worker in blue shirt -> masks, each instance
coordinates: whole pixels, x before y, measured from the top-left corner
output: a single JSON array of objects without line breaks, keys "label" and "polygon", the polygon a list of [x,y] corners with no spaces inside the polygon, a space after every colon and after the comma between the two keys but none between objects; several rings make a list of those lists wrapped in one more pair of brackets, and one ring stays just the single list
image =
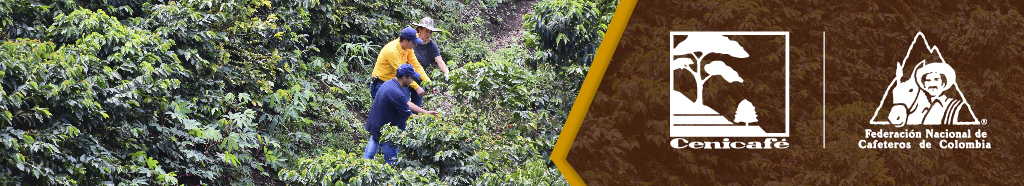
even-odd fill
[{"label": "worker in blue shirt", "polygon": [[440,54],[438,44],[431,39],[433,32],[443,32],[443,31],[434,27],[434,20],[429,17],[425,17],[418,23],[413,23],[416,27],[416,31],[418,38],[422,40],[422,42],[413,47],[417,59],[422,66],[426,73],[431,73],[433,68],[439,68],[443,74],[448,74],[449,72],[447,65]]},{"label": "worker in blue shirt", "polygon": [[409,97],[410,93],[402,90],[407,91],[411,83],[421,77],[410,64],[401,64],[397,70],[396,77],[383,83],[378,90],[371,106],[369,115],[366,121],[365,129],[371,134],[371,139],[369,140],[365,149],[363,158],[368,159],[373,159],[377,152],[378,147],[382,150],[385,157],[385,161],[389,164],[393,164],[397,155],[397,147],[389,143],[379,143],[381,135],[381,128],[387,124],[395,126],[402,130],[406,129],[406,121],[414,112],[419,113],[429,114],[437,116],[437,111],[428,111],[423,109],[411,102]]}]

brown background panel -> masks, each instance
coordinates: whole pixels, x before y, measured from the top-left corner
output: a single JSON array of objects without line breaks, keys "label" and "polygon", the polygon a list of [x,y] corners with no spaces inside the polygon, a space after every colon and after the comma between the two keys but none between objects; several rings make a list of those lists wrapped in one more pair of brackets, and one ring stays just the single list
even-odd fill
[{"label": "brown background panel", "polygon": [[[781,184],[878,185],[901,184],[926,185],[1024,185],[1024,140],[1021,108],[1024,104],[1024,71],[1020,66],[1024,61],[1024,20],[1018,12],[1022,6],[1020,1],[936,1],[915,0],[862,2],[814,1],[675,1],[653,0],[638,3],[567,159],[588,185],[646,185]],[[793,146],[783,150],[708,150],[674,149],[667,143],[672,139],[668,135],[668,36],[670,31],[790,31],[791,67],[791,137],[785,139]],[[957,82],[979,118],[988,120],[988,125],[965,127],[935,127],[950,130],[979,129],[988,131],[993,150],[967,150],[917,149],[914,139],[915,150],[869,150],[857,148],[857,141],[864,139],[864,129],[903,130],[899,128],[867,124],[894,74],[895,62],[902,61],[917,31],[924,33],[930,44],[938,46],[947,62],[957,71]],[[826,148],[822,148],[822,31],[826,33],[827,76]],[[765,138],[730,138],[731,141],[763,140]],[[689,140],[721,140],[721,138],[685,138]],[[909,128],[921,131],[925,127]]]}]

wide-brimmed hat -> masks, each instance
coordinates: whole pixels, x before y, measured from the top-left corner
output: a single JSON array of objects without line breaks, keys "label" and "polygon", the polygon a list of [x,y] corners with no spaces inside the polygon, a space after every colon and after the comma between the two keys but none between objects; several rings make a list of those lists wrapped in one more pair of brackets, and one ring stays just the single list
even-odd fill
[{"label": "wide-brimmed hat", "polygon": [[412,23],[412,25],[413,25],[426,28],[434,32],[443,32],[443,31],[434,27],[434,20],[429,17],[425,17],[421,19],[419,23]]},{"label": "wide-brimmed hat", "polygon": [[950,88],[956,81],[956,74],[953,68],[949,64],[942,62],[934,62],[925,64],[916,70],[914,74],[915,80],[920,88],[924,89],[923,82],[919,82],[924,78],[925,75],[932,73],[937,73],[943,75],[945,79],[945,83],[941,89],[946,90]]}]

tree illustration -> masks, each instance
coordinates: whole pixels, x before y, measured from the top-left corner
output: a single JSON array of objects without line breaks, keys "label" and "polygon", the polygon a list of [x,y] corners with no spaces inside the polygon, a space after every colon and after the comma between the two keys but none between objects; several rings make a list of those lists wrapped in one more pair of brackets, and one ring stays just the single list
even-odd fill
[{"label": "tree illustration", "polygon": [[[726,54],[738,58],[746,58],[750,55],[735,41],[729,40],[726,36],[711,34],[691,34],[671,50],[671,55],[676,56],[689,54],[695,58],[680,58],[673,60],[670,66],[673,71],[677,69],[684,69],[690,72],[696,81],[697,89],[697,93],[696,104],[703,105],[703,85],[712,77],[718,75],[722,77],[729,82],[743,82],[743,79],[730,67],[723,62],[717,60],[704,65],[701,60],[710,53],[715,53]],[[670,78],[670,85],[674,85],[674,76]],[[702,69],[709,75],[702,77]],[[701,52],[699,56],[695,53]]]},{"label": "tree illustration", "polygon": [[733,122],[737,123],[744,122],[748,127],[750,123],[758,122],[756,113],[755,108],[750,102],[745,99],[741,101],[737,107],[736,114]]}]

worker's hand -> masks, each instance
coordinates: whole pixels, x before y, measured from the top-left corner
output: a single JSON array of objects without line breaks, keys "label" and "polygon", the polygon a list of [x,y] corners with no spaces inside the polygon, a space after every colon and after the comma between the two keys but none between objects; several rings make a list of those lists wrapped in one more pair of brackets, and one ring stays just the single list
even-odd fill
[{"label": "worker's hand", "polygon": [[420,97],[425,96],[425,89],[424,91],[423,87],[418,87],[416,91],[417,93]]},{"label": "worker's hand", "polygon": [[426,114],[430,114],[436,117],[437,115],[438,117],[438,112],[436,111],[426,111]]}]

